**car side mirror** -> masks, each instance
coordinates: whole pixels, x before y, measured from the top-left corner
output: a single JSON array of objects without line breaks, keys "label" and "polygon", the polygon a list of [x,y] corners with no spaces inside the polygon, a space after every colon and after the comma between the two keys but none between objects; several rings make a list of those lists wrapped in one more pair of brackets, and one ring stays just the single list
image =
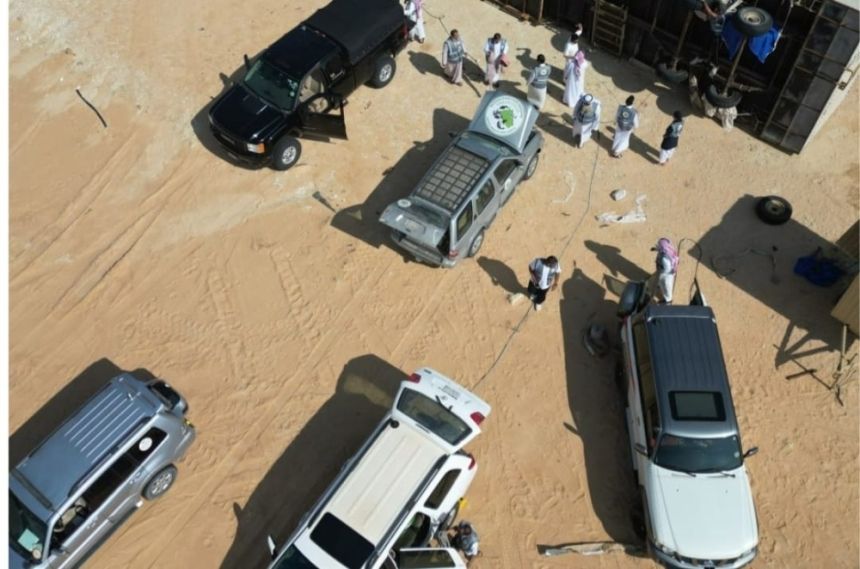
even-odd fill
[{"label": "car side mirror", "polygon": [[277,548],[275,541],[271,535],[267,535],[267,546],[270,555],[273,560],[275,556]]},{"label": "car side mirror", "polygon": [[748,458],[758,453],[758,447],[752,447],[746,451],[743,455],[744,459]]},{"label": "car side mirror", "polygon": [[636,452],[646,457],[648,456],[646,447],[642,444],[637,442],[634,446]]},{"label": "car side mirror", "polygon": [[246,53],[243,55],[244,61],[244,63],[247,70],[250,70],[251,64],[250,65],[250,60]]}]

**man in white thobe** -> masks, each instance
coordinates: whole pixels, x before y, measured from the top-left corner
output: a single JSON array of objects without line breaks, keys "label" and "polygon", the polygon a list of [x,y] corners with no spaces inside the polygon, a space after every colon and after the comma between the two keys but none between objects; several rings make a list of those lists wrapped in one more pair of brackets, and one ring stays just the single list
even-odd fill
[{"label": "man in white thobe", "polygon": [[538,64],[531,72],[528,81],[528,92],[527,99],[534,107],[540,111],[544,105],[546,98],[548,81],[551,73],[551,67],[545,63],[545,55],[541,54],[537,58]]},{"label": "man in white thobe", "polygon": [[630,140],[633,130],[639,127],[639,118],[638,113],[633,106],[635,99],[632,95],[627,98],[624,105],[620,105],[616,114],[616,130],[614,134],[611,154],[613,157],[620,158],[625,150],[629,148]]},{"label": "man in white thobe", "polygon": [[578,138],[577,146],[580,148],[591,138],[592,132],[598,130],[600,118],[600,102],[589,94],[585,94],[580,98],[575,107],[573,113],[573,135],[575,140]]},{"label": "man in white thobe", "polygon": [[409,34],[410,39],[416,40],[420,43],[424,43],[426,36],[424,25],[422,0],[405,0],[404,7],[404,14],[413,24]]},{"label": "man in white thobe", "polygon": [[581,50],[577,50],[570,63],[566,66],[564,78],[565,82],[565,89],[563,102],[573,109],[584,93],[584,89],[585,71],[588,64],[585,58],[585,54]]},{"label": "man in white thobe", "polygon": [[485,85],[491,85],[497,89],[501,78],[502,68],[504,66],[508,51],[507,41],[503,39],[499,33],[495,33],[492,37],[487,39],[484,47],[484,51],[486,63],[485,76],[484,81]]},{"label": "man in white thobe", "polygon": [[459,35],[458,30],[454,29],[450,33],[449,38],[443,43],[442,62],[445,74],[449,77],[451,82],[457,85],[461,85],[463,76],[463,65],[466,52],[465,46]]}]

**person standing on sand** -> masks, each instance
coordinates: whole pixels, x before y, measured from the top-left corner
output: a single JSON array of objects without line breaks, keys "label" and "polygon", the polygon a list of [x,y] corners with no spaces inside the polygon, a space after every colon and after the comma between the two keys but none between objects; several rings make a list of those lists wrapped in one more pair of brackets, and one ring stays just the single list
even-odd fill
[{"label": "person standing on sand", "polygon": [[554,256],[549,256],[545,258],[535,258],[529,265],[529,269],[530,277],[528,287],[528,293],[536,311],[540,310],[548,292],[557,288],[559,275],[561,271],[558,259]]},{"label": "person standing on sand", "polygon": [[630,139],[634,129],[639,127],[639,118],[638,113],[633,106],[635,99],[632,94],[626,100],[624,105],[619,106],[616,116],[616,130],[613,137],[613,142],[611,150],[611,155],[616,158],[620,158],[625,150],[629,148]]},{"label": "person standing on sand", "polygon": [[416,40],[423,45],[426,37],[423,15],[423,0],[405,0],[404,7],[404,13],[409,20],[414,23],[409,33],[409,39]]},{"label": "person standing on sand", "polygon": [[448,76],[451,82],[457,85],[462,85],[464,57],[467,53],[463,42],[460,38],[459,33],[457,29],[452,29],[448,38],[443,44],[442,63],[446,76]]},{"label": "person standing on sand", "polygon": [[539,111],[543,109],[546,98],[548,81],[550,76],[551,70],[550,66],[545,63],[546,60],[544,54],[538,54],[537,59],[538,65],[532,70],[527,82],[528,88],[527,100]]},{"label": "person standing on sand", "polygon": [[679,110],[673,113],[673,121],[666,130],[662,140],[659,161],[659,165],[665,165],[673,155],[678,145],[679,138],[683,128],[683,118]]},{"label": "person standing on sand", "polygon": [[597,131],[599,127],[601,106],[600,101],[589,94],[584,94],[574,108],[573,115],[573,136],[577,143],[578,148],[582,148],[583,144],[592,138],[592,131]]},{"label": "person standing on sand", "polygon": [[502,38],[501,34],[495,33],[492,37],[487,39],[484,48],[484,53],[486,62],[485,77],[484,81],[485,85],[491,85],[495,88],[498,88],[502,73],[503,67],[507,66],[507,61],[508,45],[506,40]]},{"label": "person standing on sand", "polygon": [[672,304],[675,277],[680,259],[677,251],[669,238],[660,238],[655,246],[651,250],[657,252],[656,262],[656,271],[658,290],[659,296],[657,301],[661,304]]}]

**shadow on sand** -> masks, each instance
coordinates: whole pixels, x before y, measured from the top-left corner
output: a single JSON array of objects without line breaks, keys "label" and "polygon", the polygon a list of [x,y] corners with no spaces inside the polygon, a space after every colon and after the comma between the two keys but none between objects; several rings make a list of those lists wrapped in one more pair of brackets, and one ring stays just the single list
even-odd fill
[{"label": "shadow on sand", "polygon": [[236,537],[221,565],[221,569],[245,569],[249,567],[265,567],[269,559],[266,547],[266,535],[271,534],[280,547],[294,530],[303,514],[309,510],[331,482],[345,461],[355,454],[390,408],[401,381],[407,378],[406,374],[374,355],[365,355],[349,360],[340,374],[335,392],[317,411],[268,471],[243,507],[234,504],[237,526]]}]

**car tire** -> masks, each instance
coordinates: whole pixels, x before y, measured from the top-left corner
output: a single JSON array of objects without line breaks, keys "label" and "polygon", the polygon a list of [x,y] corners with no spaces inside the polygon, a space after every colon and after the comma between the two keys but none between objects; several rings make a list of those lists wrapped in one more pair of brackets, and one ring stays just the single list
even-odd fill
[{"label": "car tire", "polygon": [[175,482],[178,471],[174,465],[168,465],[153,476],[147,483],[143,492],[143,497],[148,500],[154,500],[165,494]]},{"label": "car tire", "polygon": [[689,73],[685,70],[674,69],[667,63],[663,62],[658,64],[656,68],[657,75],[661,78],[670,83],[679,84],[684,82],[689,78]]},{"label": "car tire", "polygon": [[743,97],[742,93],[738,91],[728,91],[728,95],[722,95],[719,89],[713,84],[708,86],[705,92],[705,97],[714,107],[721,108],[728,108],[735,107],[739,104]]},{"label": "car tire", "polygon": [[765,34],[769,32],[773,26],[773,19],[769,12],[757,7],[747,6],[738,8],[735,14],[734,23],[736,29],[748,38],[754,38]]},{"label": "car tire", "polygon": [[273,150],[272,157],[272,166],[275,170],[284,171],[289,169],[297,163],[301,155],[302,148],[299,140],[291,136],[283,136],[276,144]]},{"label": "car tire", "polygon": [[389,55],[386,55],[379,58],[376,63],[374,69],[374,73],[371,79],[371,83],[373,87],[382,88],[388,85],[394,77],[396,70],[396,63],[393,57]]},{"label": "car tire", "polygon": [[479,252],[484,241],[485,230],[481,229],[473,239],[470,245],[467,256],[470,257],[474,257]]},{"label": "car tire", "polygon": [[529,162],[524,173],[523,178],[525,180],[532,178],[535,173],[539,163],[539,158],[540,154],[538,151],[532,158]]},{"label": "car tire", "polygon": [[759,199],[756,204],[756,214],[761,220],[770,225],[782,225],[789,221],[792,215],[793,211],[791,204],[783,197],[771,195]]}]

